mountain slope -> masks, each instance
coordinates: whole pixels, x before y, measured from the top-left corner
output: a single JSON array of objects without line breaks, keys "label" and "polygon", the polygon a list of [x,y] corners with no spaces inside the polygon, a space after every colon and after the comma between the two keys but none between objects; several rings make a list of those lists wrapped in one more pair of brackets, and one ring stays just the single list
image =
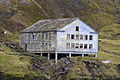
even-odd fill
[{"label": "mountain slope", "polygon": [[[108,78],[112,79],[119,78],[120,76],[119,70],[118,70],[120,66],[120,31],[120,4],[119,6],[120,1],[118,0],[0,0],[0,42],[3,43],[10,43],[14,44],[19,43],[19,32],[25,28],[30,26],[32,24],[41,19],[45,19],[52,18],[52,19],[57,18],[80,17],[79,18],[99,32],[99,45],[98,58],[96,59],[87,57],[89,58],[74,57],[70,59],[70,67],[66,65],[65,61],[59,61],[59,62],[56,68],[55,64],[51,61],[48,61],[41,58],[40,59],[36,57],[23,55],[21,57],[21,54],[26,54],[23,52],[18,52],[11,48],[0,44],[0,64],[1,72],[8,78],[13,76],[14,77],[21,79],[25,78],[28,79],[32,78],[36,79],[36,76],[39,80],[39,78],[52,79],[61,79],[59,78],[66,79],[78,79],[85,78],[92,79],[97,78],[104,79]],[[105,64],[100,61],[106,61],[106,60],[111,62],[107,64]],[[67,66],[68,70],[63,70]],[[42,65],[42,69],[40,66],[38,65]],[[61,72],[62,69],[64,73]],[[17,55],[15,54],[19,54],[19,56]],[[10,55],[13,54],[15,55]],[[16,61],[13,60],[15,59]],[[96,77],[91,77],[94,76]]]}]

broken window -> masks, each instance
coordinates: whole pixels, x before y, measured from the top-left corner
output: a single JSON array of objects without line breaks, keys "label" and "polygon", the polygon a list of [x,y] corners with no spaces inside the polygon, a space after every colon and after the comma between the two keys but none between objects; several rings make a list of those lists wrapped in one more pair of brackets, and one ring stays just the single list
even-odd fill
[{"label": "broken window", "polygon": [[70,43],[66,43],[66,47],[69,48],[70,48]]},{"label": "broken window", "polygon": [[73,43],[71,43],[71,48],[75,48],[75,44]]},{"label": "broken window", "polygon": [[70,39],[70,34],[67,34],[67,39]]},{"label": "broken window", "polygon": [[91,34],[89,37],[89,40],[93,40],[93,36]]},{"label": "broken window", "polygon": [[85,40],[88,40],[88,35],[85,35]]},{"label": "broken window", "polygon": [[87,49],[87,44],[84,44],[84,49]]},{"label": "broken window", "polygon": [[83,44],[80,44],[80,48],[82,49],[83,48]]},{"label": "broken window", "polygon": [[79,31],[79,26],[76,26],[76,31]]},{"label": "broken window", "polygon": [[76,43],[76,44],[75,48],[79,48],[79,43]]},{"label": "broken window", "polygon": [[93,47],[93,45],[91,44],[89,44],[89,49],[92,49]]},{"label": "broken window", "polygon": [[80,35],[80,40],[83,40],[83,35]]},{"label": "broken window", "polygon": [[79,40],[79,35],[76,35],[76,39]]},{"label": "broken window", "polygon": [[71,35],[71,39],[74,39],[74,35]]}]

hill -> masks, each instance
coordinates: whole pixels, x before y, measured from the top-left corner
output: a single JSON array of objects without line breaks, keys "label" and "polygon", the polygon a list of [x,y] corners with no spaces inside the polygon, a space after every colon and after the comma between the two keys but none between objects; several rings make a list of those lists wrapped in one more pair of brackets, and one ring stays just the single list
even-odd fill
[{"label": "hill", "polygon": [[[37,78],[41,78],[50,79],[52,76],[52,79],[58,79],[64,77],[62,78],[69,79],[73,79],[88,78],[92,79],[93,78],[102,78],[102,76],[105,80],[106,78],[111,79],[120,78],[120,70],[119,72],[120,66],[120,13],[120,1],[118,0],[0,0],[0,43],[1,41],[0,48],[0,71],[3,75],[3,78],[16,78],[20,79],[27,78],[27,79],[31,78],[35,79]],[[54,65],[53,61],[48,61],[45,59],[40,57],[40,59],[34,55],[29,55],[29,53],[18,51],[15,49],[3,44],[4,43],[17,44],[18,46],[19,40],[19,32],[37,21],[43,19],[67,18],[70,17],[78,17],[99,32],[99,46],[98,57],[97,59],[91,58],[87,58],[83,59],[80,57],[74,57],[66,61],[70,61],[70,63],[67,70],[64,70],[64,68],[66,65],[65,60],[59,62],[57,66]],[[43,65],[48,65],[50,66],[46,66],[43,70],[41,67],[35,66],[36,64]],[[111,63],[107,64],[102,63],[102,61],[106,61],[107,59]],[[61,72],[62,68],[63,69],[63,74]],[[35,62],[40,62],[38,63]],[[35,64],[32,63],[37,63]],[[62,75],[64,74],[65,76]],[[91,76],[96,76],[94,77]]]}]

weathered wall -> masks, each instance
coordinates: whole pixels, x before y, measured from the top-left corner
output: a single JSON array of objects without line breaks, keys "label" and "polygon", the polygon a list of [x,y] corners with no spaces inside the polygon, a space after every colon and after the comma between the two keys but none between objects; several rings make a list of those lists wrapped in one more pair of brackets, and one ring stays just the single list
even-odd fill
[{"label": "weathered wall", "polygon": [[41,32],[37,33],[25,33],[21,34],[21,42],[20,43],[21,47],[25,49],[25,44],[27,44],[27,51],[35,53],[39,53],[43,51],[46,52],[51,51],[55,51],[56,47],[56,32]]}]

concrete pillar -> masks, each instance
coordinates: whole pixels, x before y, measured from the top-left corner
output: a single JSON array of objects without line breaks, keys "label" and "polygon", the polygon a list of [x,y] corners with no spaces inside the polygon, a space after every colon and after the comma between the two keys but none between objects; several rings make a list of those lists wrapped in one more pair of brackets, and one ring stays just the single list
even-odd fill
[{"label": "concrete pillar", "polygon": [[50,53],[48,53],[48,60],[50,60]]},{"label": "concrete pillar", "polygon": [[84,57],[84,54],[82,54],[82,57]]},{"label": "concrete pillar", "polygon": [[95,58],[97,58],[97,52],[95,55]]},{"label": "concrete pillar", "polygon": [[69,59],[71,56],[71,51],[69,54]]},{"label": "concrete pillar", "polygon": [[42,56],[42,53],[39,55]]},{"label": "concrete pillar", "polygon": [[56,53],[55,51],[55,63],[57,63],[58,55],[57,51]]}]

